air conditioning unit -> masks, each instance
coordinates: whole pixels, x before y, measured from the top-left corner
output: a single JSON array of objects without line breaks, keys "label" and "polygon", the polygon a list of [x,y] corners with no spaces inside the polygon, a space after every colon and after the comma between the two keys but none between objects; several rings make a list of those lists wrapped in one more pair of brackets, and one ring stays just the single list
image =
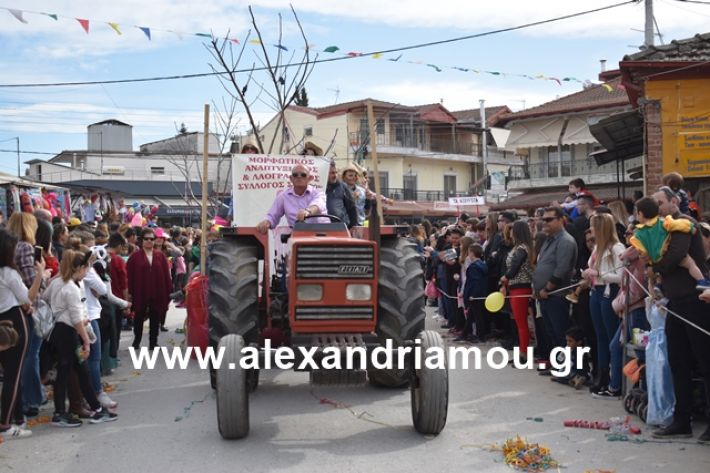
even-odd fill
[{"label": "air conditioning unit", "polygon": [[125,167],[121,166],[105,166],[101,169],[103,174],[112,175],[124,175],[125,173]]}]

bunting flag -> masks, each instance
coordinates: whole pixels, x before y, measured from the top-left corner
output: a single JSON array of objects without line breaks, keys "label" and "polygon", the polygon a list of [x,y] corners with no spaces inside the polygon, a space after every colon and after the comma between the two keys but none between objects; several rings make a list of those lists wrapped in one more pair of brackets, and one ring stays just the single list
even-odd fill
[{"label": "bunting flag", "polygon": [[138,27],[145,35],[148,39],[150,41],[151,39],[152,41],[150,28],[146,27]]},{"label": "bunting flag", "polygon": [[76,18],[76,19],[80,24],[87,34],[89,33],[89,20]]},{"label": "bunting flag", "polygon": [[122,33],[119,28],[119,24],[117,23],[111,22],[107,22],[107,23],[117,34],[118,35],[122,35]]},{"label": "bunting flag", "polygon": [[[393,62],[420,65],[434,70],[440,74],[444,69],[455,70],[463,73],[486,74],[503,78],[514,77],[526,78],[530,80],[537,80],[554,81],[561,87],[563,82],[573,82],[582,84],[591,82],[574,77],[568,76],[561,78],[543,75],[517,74],[499,71],[480,70],[458,65],[443,65],[426,62],[419,60],[401,60],[404,54],[400,53],[396,56],[386,57],[386,61]],[[24,17],[26,13],[46,16],[56,21],[60,18],[70,18],[58,14],[0,7],[8,11],[12,16],[23,24],[29,23]],[[318,52],[334,54],[342,50],[340,46],[334,45],[328,46],[322,50],[318,50],[315,45],[309,44],[301,48],[307,51],[314,50]],[[354,51],[346,52],[344,57],[356,58],[368,55],[375,59],[383,59],[386,54],[381,52],[365,53]],[[193,33],[188,33],[172,30],[157,30],[176,34],[181,41],[184,35],[190,35],[196,37],[215,39],[212,34],[199,32]],[[152,42],[152,32],[157,31],[146,26],[134,26],[134,28],[139,29],[148,40]],[[90,22],[94,20],[79,18],[72,18],[78,22],[87,35],[90,31]],[[118,22],[105,22],[119,35],[123,35]],[[298,48],[290,48],[280,42],[272,45],[283,52]],[[238,38],[225,37],[224,40],[236,45],[241,44]],[[616,90],[614,86],[604,83],[600,85],[610,93]],[[262,46],[261,40],[256,38],[248,40],[249,44]],[[618,84],[616,89],[625,90],[624,85]]]},{"label": "bunting flag", "polygon": [[22,23],[26,24],[29,22],[23,18],[23,11],[19,10],[12,9],[8,9],[8,10],[16,19]]}]

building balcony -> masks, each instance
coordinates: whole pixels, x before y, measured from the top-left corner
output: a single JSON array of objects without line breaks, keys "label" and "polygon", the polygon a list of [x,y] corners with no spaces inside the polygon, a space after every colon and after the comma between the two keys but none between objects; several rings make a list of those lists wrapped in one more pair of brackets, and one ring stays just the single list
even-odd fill
[{"label": "building balcony", "polygon": [[[398,155],[402,156],[475,163],[481,163],[480,146],[470,141],[449,136],[441,135],[432,135],[425,138],[418,135],[376,134],[377,150],[379,154]],[[366,133],[355,132],[350,134],[350,145],[356,147],[367,141]],[[371,153],[371,145],[366,147]]]},{"label": "building balcony", "polygon": [[469,194],[465,192],[438,190],[423,190],[404,188],[385,188],[381,190],[382,195],[394,200],[419,201],[433,202],[440,201],[447,201],[449,197],[457,197],[468,196]]},{"label": "building balcony", "polygon": [[624,173],[620,162],[617,170],[617,162],[614,162],[599,166],[592,160],[565,161],[557,163],[536,163],[523,166],[514,170],[508,177],[508,189],[513,190],[523,190],[538,187],[548,187],[567,186],[570,180],[576,178],[582,178],[586,184],[601,184],[617,182],[617,171],[619,180],[631,181],[627,176],[629,170],[642,165],[642,158],[638,157],[626,161],[623,165]]}]

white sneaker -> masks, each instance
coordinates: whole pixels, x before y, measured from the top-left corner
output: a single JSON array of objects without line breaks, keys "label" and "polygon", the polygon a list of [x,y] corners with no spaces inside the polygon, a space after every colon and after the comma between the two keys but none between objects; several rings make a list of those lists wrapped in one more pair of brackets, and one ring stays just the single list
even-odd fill
[{"label": "white sneaker", "polygon": [[13,439],[24,438],[32,436],[32,431],[27,429],[22,428],[16,425],[12,425],[9,429],[2,432],[0,432],[1,437],[7,440]]},{"label": "white sneaker", "polygon": [[114,408],[118,406],[118,403],[112,400],[105,392],[101,392],[97,397],[97,399],[102,406],[108,409],[110,409]]}]

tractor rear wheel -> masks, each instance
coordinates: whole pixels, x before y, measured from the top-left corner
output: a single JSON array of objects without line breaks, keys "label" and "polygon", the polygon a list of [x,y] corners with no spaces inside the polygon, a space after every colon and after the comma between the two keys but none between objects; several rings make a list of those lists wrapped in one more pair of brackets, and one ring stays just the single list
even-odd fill
[{"label": "tractor rear wheel", "polygon": [[223,351],[222,365],[216,371],[216,397],[218,426],[221,436],[225,439],[239,439],[247,436],[249,431],[249,396],[247,382],[248,372],[241,367],[240,362],[245,344],[244,340],[240,335],[229,334],[221,338],[217,348]]},{"label": "tractor rear wheel", "polygon": [[[427,368],[422,357],[422,366],[418,369],[414,369],[414,374],[410,388],[411,392],[411,403],[413,424],[416,430],[422,434],[437,435],[442,431],[446,423],[448,408],[449,389],[448,376],[448,367]],[[443,340],[438,332],[428,330],[420,333],[421,344],[421,353],[426,354],[428,349],[434,347],[440,348],[446,364],[445,346]]]},{"label": "tractor rear wheel", "polygon": [[[392,339],[395,347],[403,345],[405,341],[412,340],[424,329],[425,315],[423,292],[423,273],[420,256],[414,244],[403,238],[387,238],[382,240],[380,252],[378,291],[379,295],[377,333],[383,346],[388,337]],[[367,373],[371,384],[377,386],[396,388],[407,386],[412,373],[406,369],[376,369],[370,368]]]},{"label": "tractor rear wheel", "polygon": [[[258,299],[258,246],[236,238],[223,238],[211,244],[208,254],[208,281],[209,339],[211,347],[216,347],[222,337],[228,334],[240,334],[247,344],[257,342],[259,330]],[[212,388],[216,388],[216,374],[214,369],[210,367],[210,380]]]}]

